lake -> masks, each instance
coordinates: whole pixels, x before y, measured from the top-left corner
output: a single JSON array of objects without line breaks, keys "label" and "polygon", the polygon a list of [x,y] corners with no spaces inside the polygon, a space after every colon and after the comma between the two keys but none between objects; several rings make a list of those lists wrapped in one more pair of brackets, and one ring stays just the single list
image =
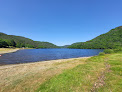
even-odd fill
[{"label": "lake", "polygon": [[99,52],[103,52],[103,50],[99,49],[23,49],[25,50],[20,50],[16,52],[12,53],[5,54],[0,57],[0,64],[11,64],[26,63],[32,62],[45,61],[50,60],[63,59],[74,58],[83,57],[94,56],[99,54]]}]

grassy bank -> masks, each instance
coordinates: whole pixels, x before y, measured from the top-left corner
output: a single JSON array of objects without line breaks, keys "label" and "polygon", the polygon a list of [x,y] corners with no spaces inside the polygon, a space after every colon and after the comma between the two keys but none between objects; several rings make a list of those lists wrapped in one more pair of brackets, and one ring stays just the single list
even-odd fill
[{"label": "grassy bank", "polygon": [[120,52],[118,53],[108,54],[99,56],[95,56],[88,59],[84,61],[84,64],[79,65],[72,69],[66,71],[59,75],[54,76],[54,77],[40,85],[39,90],[38,88],[37,92],[121,92],[122,88],[122,56],[122,52]]},{"label": "grassy bank", "polygon": [[68,59],[54,60],[42,62],[28,63],[22,64],[10,65],[0,66],[0,92],[33,92],[39,88],[41,84],[47,80],[48,80],[54,76],[60,74],[66,70],[71,69],[75,67],[80,64],[84,64],[84,62],[87,58],[87,57],[85,58]]}]

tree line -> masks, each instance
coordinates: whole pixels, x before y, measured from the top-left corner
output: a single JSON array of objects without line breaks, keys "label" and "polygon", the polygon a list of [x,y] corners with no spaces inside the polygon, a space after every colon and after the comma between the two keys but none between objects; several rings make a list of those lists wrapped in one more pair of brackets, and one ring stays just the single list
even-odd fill
[{"label": "tree line", "polygon": [[112,49],[121,48],[122,46],[122,26],[121,26],[119,27],[118,27],[114,29],[110,30],[110,31],[95,38],[89,41],[85,42],[81,42],[75,43],[67,47],[69,48],[84,49]]},{"label": "tree line", "polygon": [[13,47],[22,48],[22,47],[29,48],[57,48],[59,47],[51,43],[47,42],[34,41],[28,38],[27,38],[20,36],[9,35],[2,33],[0,33],[0,48],[4,48],[2,47],[7,48]]}]

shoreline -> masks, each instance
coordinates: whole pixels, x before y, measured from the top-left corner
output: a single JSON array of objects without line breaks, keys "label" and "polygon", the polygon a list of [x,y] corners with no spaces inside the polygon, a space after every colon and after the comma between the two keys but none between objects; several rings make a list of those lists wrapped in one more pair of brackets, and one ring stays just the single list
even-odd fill
[{"label": "shoreline", "polygon": [[3,67],[6,66],[15,66],[24,65],[28,65],[40,63],[51,63],[49,62],[53,63],[58,62],[71,60],[80,59],[86,59],[94,56],[90,56],[86,57],[82,57],[74,58],[60,59],[52,60],[41,61],[31,62],[25,63],[11,64],[0,64],[0,70],[2,65]]},{"label": "shoreline", "polygon": [[28,49],[34,49],[32,48],[0,48],[0,54],[4,54],[11,53],[21,50]]},{"label": "shoreline", "polygon": [[19,48],[14,48],[16,49],[10,48],[0,48],[0,54],[12,53],[15,52],[22,49]]}]

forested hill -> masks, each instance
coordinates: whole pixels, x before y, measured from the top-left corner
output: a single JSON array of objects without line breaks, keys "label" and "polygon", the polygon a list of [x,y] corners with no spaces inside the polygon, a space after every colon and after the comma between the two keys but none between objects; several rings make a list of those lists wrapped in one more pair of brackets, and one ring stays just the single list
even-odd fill
[{"label": "forested hill", "polygon": [[65,45],[63,46],[58,46],[61,48],[66,48],[71,45]]},{"label": "forested hill", "polygon": [[75,43],[69,46],[68,48],[72,48],[83,49],[110,49],[121,48],[122,46],[122,26],[118,27],[114,29],[110,30],[110,31],[95,38],[89,41],[85,42],[81,42]]},{"label": "forested hill", "polygon": [[28,38],[22,37],[20,36],[8,35],[0,32],[0,48],[3,47],[16,47],[21,48],[21,47],[36,48],[57,48],[59,47],[51,43],[47,42],[34,41]]}]

